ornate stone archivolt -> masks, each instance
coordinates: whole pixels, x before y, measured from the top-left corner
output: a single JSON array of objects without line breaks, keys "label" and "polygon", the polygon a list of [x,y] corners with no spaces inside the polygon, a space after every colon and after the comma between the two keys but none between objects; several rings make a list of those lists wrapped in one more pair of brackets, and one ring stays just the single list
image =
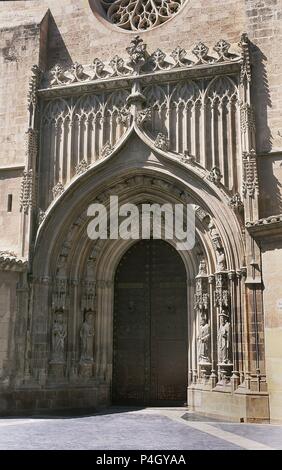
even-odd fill
[{"label": "ornate stone archivolt", "polygon": [[[51,269],[55,280],[50,286],[50,293],[53,299],[50,323],[50,337],[54,343],[50,344],[49,380],[65,380],[69,372],[72,381],[85,380],[85,384],[99,376],[100,372],[102,358],[104,345],[110,340],[103,338],[101,331],[104,315],[108,318],[109,299],[113,291],[113,280],[100,275],[99,267],[111,244],[102,240],[93,243],[90,250],[90,243],[85,240],[85,227],[88,220],[85,209],[80,211],[79,216],[66,231],[66,235],[57,252],[56,260]],[[206,260],[202,259],[195,283],[195,336],[191,344],[195,351],[194,365],[190,367],[193,372],[194,382],[214,387],[218,380],[228,386],[232,370],[232,337],[230,299],[225,257],[225,247],[216,222],[206,210],[196,204],[195,209],[200,229],[204,234],[208,247],[195,250],[194,256],[209,256],[209,269]],[[109,195],[117,193],[121,197],[139,191],[173,197],[180,201],[191,202],[191,197],[183,184],[171,181],[165,176],[135,174],[108,185],[101,193],[93,195],[95,200],[108,204]],[[216,282],[211,285],[210,278],[216,263],[210,263],[211,253],[205,254],[205,248],[209,249],[213,247],[217,264],[215,277]],[[216,283],[219,276],[223,277],[225,285],[221,286]],[[77,264],[81,264],[80,270],[76,271]],[[88,249],[82,248],[75,248],[88,245]],[[194,284],[191,278],[189,288]],[[72,303],[69,299],[76,299]],[[70,361],[72,366],[68,369]],[[60,341],[56,341],[60,337]]]},{"label": "ornate stone archivolt", "polygon": [[110,22],[122,29],[134,31],[139,30],[148,30],[165,22],[176,14],[180,9],[186,0],[117,0],[98,0],[102,7],[109,22]]}]

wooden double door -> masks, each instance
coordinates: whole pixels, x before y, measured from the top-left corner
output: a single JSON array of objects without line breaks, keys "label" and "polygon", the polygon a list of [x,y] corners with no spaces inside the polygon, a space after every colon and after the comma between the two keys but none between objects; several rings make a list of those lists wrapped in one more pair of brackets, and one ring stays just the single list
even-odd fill
[{"label": "wooden double door", "polygon": [[187,295],[186,272],[183,262],[179,254],[171,245],[161,240],[143,240],[132,246],[122,258],[116,271],[113,334],[113,376],[112,399],[114,404],[133,405],[152,404],[182,404],[186,403],[187,383]]}]

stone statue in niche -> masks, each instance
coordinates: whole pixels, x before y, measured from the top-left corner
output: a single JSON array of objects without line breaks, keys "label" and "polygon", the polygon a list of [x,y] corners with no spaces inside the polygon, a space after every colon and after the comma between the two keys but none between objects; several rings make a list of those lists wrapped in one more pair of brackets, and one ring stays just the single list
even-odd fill
[{"label": "stone statue in niche", "polygon": [[209,232],[211,237],[213,248],[214,246],[216,257],[216,271],[219,272],[224,271],[226,268],[226,259],[222,242],[221,238],[217,230],[213,221],[211,221],[208,228],[209,228]]},{"label": "stone statue in niche", "polygon": [[219,364],[231,364],[230,358],[231,348],[231,329],[228,315],[222,311],[219,316],[218,342],[218,358]]},{"label": "stone statue in niche", "polygon": [[64,319],[64,315],[62,311],[57,311],[54,316],[54,320],[52,330],[52,362],[59,363],[63,363],[65,359],[64,357],[65,353],[65,342],[67,334],[66,326]]},{"label": "stone statue in niche", "polygon": [[81,352],[81,362],[92,362],[93,360],[93,349],[94,327],[94,316],[92,311],[88,311],[87,313],[86,311],[84,322],[83,322],[80,330]]},{"label": "stone statue in niche", "polygon": [[210,363],[210,328],[206,315],[201,315],[199,332],[198,341],[198,357],[199,363]]},{"label": "stone statue in niche", "polygon": [[199,267],[199,271],[198,276],[206,276],[207,274],[207,265],[205,260],[203,258],[200,262]]},{"label": "stone statue in niche", "polygon": [[226,268],[226,261],[225,254],[223,250],[223,248],[216,250],[216,262],[217,260],[216,268],[217,272],[220,272],[225,270]]}]

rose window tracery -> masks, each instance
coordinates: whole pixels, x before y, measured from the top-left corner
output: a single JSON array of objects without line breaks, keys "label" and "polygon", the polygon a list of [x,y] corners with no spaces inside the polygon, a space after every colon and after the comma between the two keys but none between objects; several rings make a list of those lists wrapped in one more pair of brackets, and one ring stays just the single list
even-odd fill
[{"label": "rose window tracery", "polygon": [[165,22],[173,16],[179,11],[186,0],[99,0],[102,6],[108,20],[109,21],[119,27],[126,30],[148,30]]}]

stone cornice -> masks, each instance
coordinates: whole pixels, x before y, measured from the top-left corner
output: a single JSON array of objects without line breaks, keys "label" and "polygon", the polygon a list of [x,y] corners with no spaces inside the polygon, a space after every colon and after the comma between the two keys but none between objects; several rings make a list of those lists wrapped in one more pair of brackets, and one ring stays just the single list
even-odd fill
[{"label": "stone cornice", "polygon": [[21,272],[26,270],[27,268],[27,260],[23,258],[18,257],[17,255],[11,252],[7,251],[0,251],[0,271],[19,271]]},{"label": "stone cornice", "polygon": [[246,222],[246,227],[250,233],[252,235],[256,238],[263,238],[267,236],[269,239],[269,236],[274,237],[278,237],[282,238],[282,214],[271,216],[264,218],[251,222]]}]

